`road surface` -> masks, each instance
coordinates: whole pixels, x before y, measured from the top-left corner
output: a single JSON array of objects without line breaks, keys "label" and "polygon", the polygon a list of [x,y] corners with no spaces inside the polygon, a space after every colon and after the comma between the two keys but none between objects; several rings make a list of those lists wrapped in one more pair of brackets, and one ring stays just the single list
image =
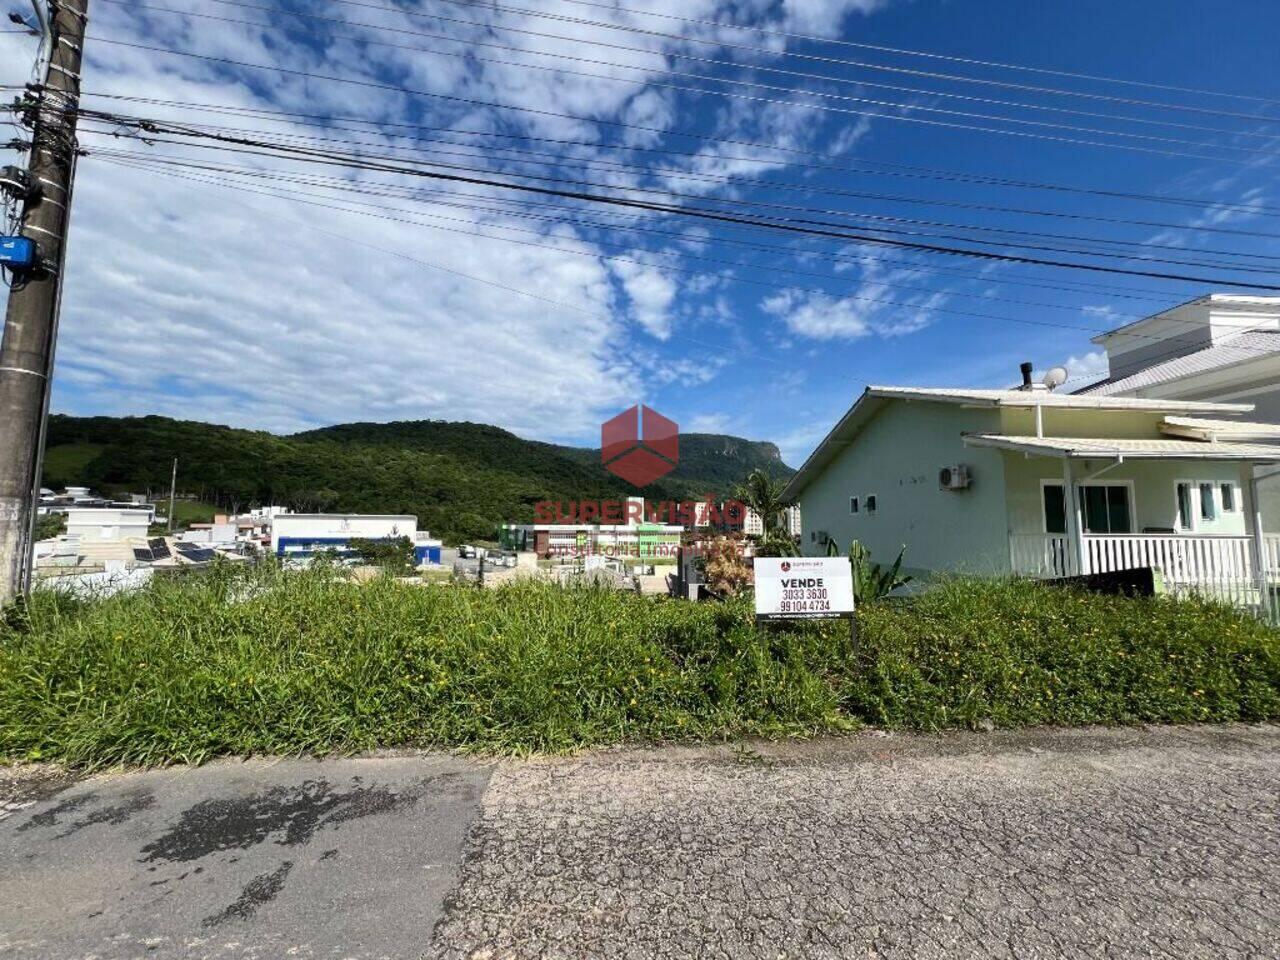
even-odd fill
[{"label": "road surface", "polygon": [[532,958],[836,958],[1280,957],[1280,727],[1236,727],[911,736],[867,734],[812,743],[601,751],[577,757],[486,764],[428,755],[325,761],[221,763],[202,768],[99,777],[71,785],[26,773],[8,781],[11,814],[0,825],[0,955],[17,958],[266,957],[509,960]]}]

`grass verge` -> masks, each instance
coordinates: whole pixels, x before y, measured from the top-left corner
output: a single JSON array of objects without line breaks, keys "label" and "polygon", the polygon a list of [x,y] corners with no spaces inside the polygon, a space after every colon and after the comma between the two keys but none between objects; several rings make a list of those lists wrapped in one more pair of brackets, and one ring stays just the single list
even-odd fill
[{"label": "grass verge", "polygon": [[0,626],[0,758],[57,760],[80,766],[197,762],[225,754],[292,754],[427,745],[510,753],[553,751],[632,740],[705,739],[842,731],[861,724],[922,730],[993,725],[1280,720],[1280,634],[1223,606],[1193,601],[1108,599],[1021,582],[955,581],[916,599],[870,604],[859,613],[862,652],[855,658],[843,622],[756,629],[747,602],[699,605],[605,591],[525,583],[490,591],[458,587],[412,587],[384,579],[356,586],[332,571],[287,572],[267,568],[156,582],[144,592],[85,603],[43,594]]}]

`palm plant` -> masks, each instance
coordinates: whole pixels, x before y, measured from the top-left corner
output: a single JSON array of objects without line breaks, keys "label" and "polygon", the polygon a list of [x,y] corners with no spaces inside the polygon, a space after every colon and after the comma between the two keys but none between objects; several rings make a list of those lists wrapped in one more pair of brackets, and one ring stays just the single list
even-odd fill
[{"label": "palm plant", "polygon": [[784,518],[785,511],[789,504],[781,498],[785,483],[774,478],[764,470],[756,468],[749,473],[744,482],[735,486],[734,497],[761,518],[763,537],[767,540],[775,538],[789,539]]}]

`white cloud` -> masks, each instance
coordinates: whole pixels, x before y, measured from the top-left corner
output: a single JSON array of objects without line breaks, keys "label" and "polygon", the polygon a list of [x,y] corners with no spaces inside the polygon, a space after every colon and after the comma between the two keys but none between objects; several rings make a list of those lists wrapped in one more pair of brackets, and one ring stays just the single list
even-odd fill
[{"label": "white cloud", "polygon": [[[681,305],[682,285],[650,263],[605,265],[602,246],[578,228],[449,205],[495,194],[462,186],[431,194],[380,174],[324,171],[340,183],[395,193],[376,202],[296,183],[336,206],[401,207],[393,219],[377,219],[114,165],[105,155],[110,149],[148,150],[137,143],[95,136],[86,129],[82,139],[91,152],[80,167],[55,393],[56,408],[81,413],[157,413],[286,431],[342,420],[440,417],[495,422],[532,436],[583,437],[607,413],[657,385],[706,383],[727,361],[639,359],[635,341],[680,339],[679,317],[710,322]],[[597,144],[563,149],[562,175],[581,173],[577,161],[636,159],[606,144],[651,145],[681,120],[682,101],[669,90],[532,68],[559,62],[532,52],[553,51],[661,68],[671,52],[715,53],[707,46],[472,6],[440,12],[478,25],[449,24],[405,10],[314,5],[315,12],[345,18],[347,40],[303,19],[282,43],[277,23],[263,13],[188,0],[185,11],[259,23],[251,26],[105,3],[95,13],[96,34],[214,57],[361,80],[367,85],[334,83],[90,41],[85,85],[97,93],[490,131],[508,130]],[[847,17],[877,10],[885,0],[653,0],[645,9],[833,35]],[[731,100],[712,114],[715,132],[807,149],[819,127],[810,111]],[[91,99],[90,105],[168,119],[223,124],[290,136],[316,135],[315,128],[242,114],[210,115],[172,106]],[[372,149],[445,148],[467,156],[449,160],[500,171],[516,162],[489,148],[419,140],[374,125],[341,136],[369,141]],[[685,158],[675,169],[736,179],[784,167],[778,153],[737,148]],[[24,82],[35,46],[26,38],[0,34],[0,82]],[[164,146],[149,151],[316,177],[315,167]],[[482,238],[475,229],[541,230],[562,252]],[[662,179],[651,171],[592,171],[592,178],[622,186]],[[743,42],[744,34],[719,26],[680,26],[685,35]],[[593,8],[588,18],[653,27],[655,20]],[[555,116],[558,112],[652,127],[648,134]],[[565,68],[630,79],[643,75],[620,68],[564,64]],[[532,112],[499,110],[425,94],[509,104]],[[490,28],[516,27],[571,37],[567,42]],[[683,246],[701,250],[710,234],[693,226]],[[642,48],[603,54],[592,39]],[[845,150],[866,132],[861,122],[844,135]],[[705,296],[715,284],[698,276],[688,285]],[[496,40],[524,52],[502,52],[475,45]],[[412,36],[412,31],[448,34],[463,43]],[[649,215],[620,212],[609,216],[622,223]],[[245,179],[242,183],[269,192],[281,186]],[[703,358],[710,351],[694,341],[689,352]],[[392,35],[360,24],[396,27]]]},{"label": "white cloud", "polygon": [[1078,388],[1095,381],[1106,378],[1109,373],[1108,359],[1105,351],[1091,351],[1079,356],[1070,356],[1063,366],[1067,368],[1069,380],[1074,388]]}]

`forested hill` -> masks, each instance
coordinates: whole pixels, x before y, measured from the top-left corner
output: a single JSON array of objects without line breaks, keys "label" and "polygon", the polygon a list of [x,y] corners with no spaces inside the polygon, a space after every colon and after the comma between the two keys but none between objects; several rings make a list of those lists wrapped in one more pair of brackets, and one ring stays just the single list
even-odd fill
[{"label": "forested hill", "polygon": [[266,503],[282,504],[301,511],[341,511],[416,514],[422,526],[452,542],[490,537],[498,523],[531,519],[537,501],[619,497],[642,493],[651,500],[725,494],[752,469],[762,467],[780,478],[792,474],[773,444],[714,434],[680,435],[680,465],[667,477],[639,491],[601,468],[598,451],[524,440],[500,428],[482,424],[435,421],[343,424],[288,436],[160,417],[123,418],[54,416],[50,418],[44,485],[57,488],[70,484],[89,485],[110,493],[167,491],[173,458],[180,459],[179,489],[233,510]]}]

